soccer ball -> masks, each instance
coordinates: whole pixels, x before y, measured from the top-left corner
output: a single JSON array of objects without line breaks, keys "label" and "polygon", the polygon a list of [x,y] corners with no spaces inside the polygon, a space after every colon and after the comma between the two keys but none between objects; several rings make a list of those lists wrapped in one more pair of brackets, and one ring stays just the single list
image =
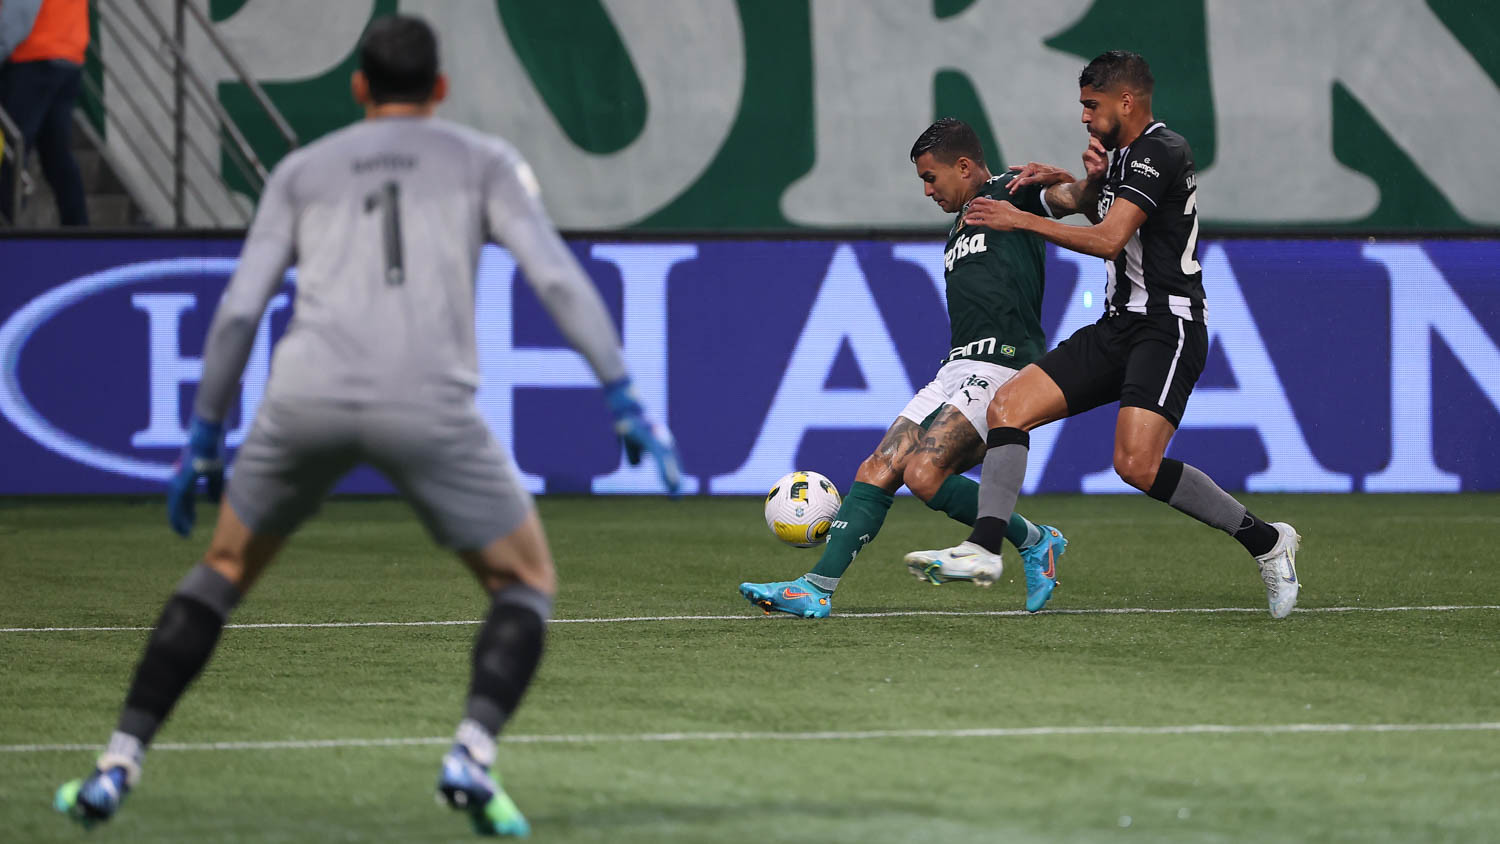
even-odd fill
[{"label": "soccer ball", "polygon": [[808,548],[823,544],[841,504],[841,496],[834,484],[821,474],[808,471],[795,471],[781,478],[766,496],[764,513],[767,525],[778,539],[795,547]]}]

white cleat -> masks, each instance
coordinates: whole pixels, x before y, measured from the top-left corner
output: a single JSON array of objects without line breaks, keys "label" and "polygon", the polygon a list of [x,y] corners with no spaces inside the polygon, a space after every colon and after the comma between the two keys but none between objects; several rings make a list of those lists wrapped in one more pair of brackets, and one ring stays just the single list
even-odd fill
[{"label": "white cleat", "polygon": [[984,587],[992,586],[999,578],[1003,570],[1001,554],[990,552],[978,544],[967,541],[953,548],[913,552],[906,555],[904,559],[910,572],[918,579],[936,585],[955,580],[969,581]]},{"label": "white cleat", "polygon": [[1284,618],[1289,615],[1296,603],[1300,587],[1295,568],[1295,559],[1300,543],[1300,535],[1288,524],[1279,522],[1271,524],[1281,534],[1276,544],[1270,552],[1256,558],[1266,590],[1270,614],[1277,619]]}]

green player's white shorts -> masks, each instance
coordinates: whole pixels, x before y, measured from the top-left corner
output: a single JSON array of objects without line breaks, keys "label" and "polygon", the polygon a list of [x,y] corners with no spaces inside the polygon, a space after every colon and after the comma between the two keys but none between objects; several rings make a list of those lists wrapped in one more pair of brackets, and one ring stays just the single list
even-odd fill
[{"label": "green player's white shorts", "polygon": [[999,387],[1017,374],[1017,370],[993,363],[959,359],[942,366],[934,379],[920,390],[899,415],[920,425],[944,404],[952,405],[969,420],[982,440],[988,436],[987,409],[989,402]]},{"label": "green player's white shorts", "polygon": [[521,484],[508,455],[499,447],[472,400],[426,404],[406,403],[374,404],[268,398],[260,407],[251,430],[234,461],[226,495],[236,514],[255,534],[289,536],[315,511],[335,484],[359,464],[370,465],[390,480],[413,508],[437,544],[459,551],[477,550],[515,530],[534,508],[532,498]]}]

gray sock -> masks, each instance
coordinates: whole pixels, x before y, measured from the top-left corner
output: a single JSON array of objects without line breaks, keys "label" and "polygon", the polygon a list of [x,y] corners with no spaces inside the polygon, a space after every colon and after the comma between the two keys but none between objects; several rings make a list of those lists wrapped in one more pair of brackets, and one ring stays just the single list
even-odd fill
[{"label": "gray sock", "polygon": [[1236,499],[1220,488],[1204,473],[1192,466],[1165,457],[1147,494],[1198,520],[1228,533],[1252,555],[1258,558],[1272,551],[1281,538],[1278,529],[1253,515]]},{"label": "gray sock", "polygon": [[1013,427],[991,429],[987,438],[988,449],[984,459],[978,501],[978,516],[969,539],[994,553],[999,553],[1024,480],[1029,450],[1029,434]]},{"label": "gray sock", "polygon": [[1233,535],[1245,524],[1246,508],[1232,496],[1223,490],[1208,476],[1189,464],[1167,458],[1162,463],[1148,495],[1204,523]]}]

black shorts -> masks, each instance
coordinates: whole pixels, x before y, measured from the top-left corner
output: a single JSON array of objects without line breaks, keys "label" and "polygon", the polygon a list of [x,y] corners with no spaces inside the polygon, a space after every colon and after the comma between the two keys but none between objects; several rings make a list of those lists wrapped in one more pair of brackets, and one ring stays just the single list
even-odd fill
[{"label": "black shorts", "polygon": [[1119,311],[1082,328],[1036,362],[1062,390],[1071,416],[1117,400],[1124,407],[1141,407],[1162,415],[1175,427],[1179,425],[1192,390],[1205,365],[1208,349],[1206,325],[1170,315],[1146,315]]}]

